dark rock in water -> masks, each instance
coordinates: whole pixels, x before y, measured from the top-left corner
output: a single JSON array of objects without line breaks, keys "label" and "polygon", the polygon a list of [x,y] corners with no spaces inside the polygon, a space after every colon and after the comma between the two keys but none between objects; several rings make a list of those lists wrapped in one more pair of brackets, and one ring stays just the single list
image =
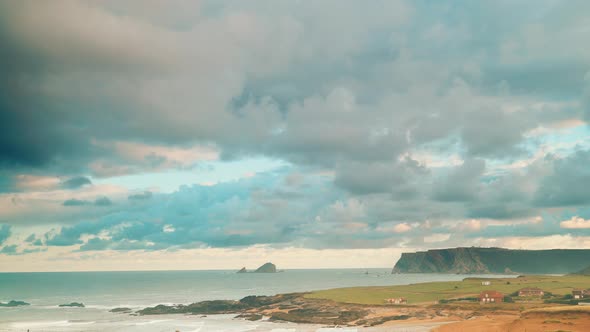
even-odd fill
[{"label": "dark rock in water", "polygon": [[245,267],[241,268],[238,272],[237,270],[237,273],[247,273],[247,271]]},{"label": "dark rock in water", "polygon": [[145,308],[137,312],[142,315],[172,314],[180,314],[184,313],[197,314],[218,314],[235,313],[248,308],[248,306],[238,301],[224,300],[213,300],[211,301],[205,301],[194,303],[187,305],[175,305],[171,306],[163,305],[158,305],[154,307]]},{"label": "dark rock in water", "polygon": [[72,302],[68,304],[60,304],[59,307],[78,307],[83,308],[86,306],[82,303],[74,302]]},{"label": "dark rock in water", "polygon": [[266,263],[254,271],[256,273],[276,273],[277,271],[276,266],[272,263],[268,262],[270,263]]},{"label": "dark rock in water", "polygon": [[259,308],[279,303],[289,303],[302,295],[294,293],[292,294],[281,294],[273,296],[248,296],[238,301],[228,300],[217,300],[197,302],[187,305],[158,305],[154,307],[149,307],[138,311],[139,314],[144,315],[173,314],[218,314],[239,313],[247,310]]},{"label": "dark rock in water", "polygon": [[114,308],[110,310],[109,311],[109,312],[116,313],[128,313],[132,311],[130,308],[122,307],[116,307],[118,308]]},{"label": "dark rock in water", "polygon": [[240,318],[245,319],[251,321],[257,321],[261,319],[262,319],[263,316],[261,314],[251,313],[245,313],[243,314],[237,315],[237,316],[233,318]]},{"label": "dark rock in water", "polygon": [[280,295],[268,296],[247,296],[239,300],[239,302],[251,308],[257,308],[274,304],[282,302],[289,301],[296,298],[299,294],[278,294]]},{"label": "dark rock in water", "polygon": [[23,301],[18,301],[12,300],[7,303],[0,303],[0,307],[9,307],[26,306],[31,304]]}]

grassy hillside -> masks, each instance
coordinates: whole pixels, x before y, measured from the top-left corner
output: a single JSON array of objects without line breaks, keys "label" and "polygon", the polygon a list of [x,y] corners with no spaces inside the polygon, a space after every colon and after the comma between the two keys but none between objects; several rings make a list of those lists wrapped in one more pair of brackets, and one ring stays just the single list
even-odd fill
[{"label": "grassy hillside", "polygon": [[[483,290],[497,290],[507,295],[525,287],[537,287],[558,295],[564,295],[570,293],[573,288],[590,288],[590,276],[574,275],[566,276],[524,276],[516,278],[503,278],[499,279],[487,278],[467,278],[462,281],[440,282],[435,282],[396,286],[361,287],[333,289],[313,292],[307,295],[308,298],[330,299],[338,302],[368,304],[384,304],[384,298],[406,297],[409,304],[432,302],[444,299],[449,299],[476,296]],[[482,280],[489,280],[493,283],[489,286],[481,286]]]}]

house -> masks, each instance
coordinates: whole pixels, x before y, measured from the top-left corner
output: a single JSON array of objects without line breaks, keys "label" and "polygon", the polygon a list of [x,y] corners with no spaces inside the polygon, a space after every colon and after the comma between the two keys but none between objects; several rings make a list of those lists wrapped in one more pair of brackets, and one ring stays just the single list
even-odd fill
[{"label": "house", "polygon": [[407,299],[403,297],[398,297],[400,298],[390,298],[385,300],[387,303],[392,304],[407,304]]},{"label": "house", "polygon": [[484,291],[480,293],[479,298],[479,302],[483,304],[492,303],[499,303],[503,302],[504,298],[504,294],[501,293],[497,291],[489,290],[491,291]]},{"label": "house", "polygon": [[483,286],[487,286],[491,285],[491,281],[482,281],[481,284]]},{"label": "house", "polygon": [[583,299],[584,297],[589,295],[587,291],[578,289],[574,289],[573,291],[572,289],[572,294],[574,299]]},{"label": "house", "polygon": [[534,287],[529,287],[521,289],[518,292],[518,296],[521,297],[541,297],[544,295],[544,291],[542,289]]}]

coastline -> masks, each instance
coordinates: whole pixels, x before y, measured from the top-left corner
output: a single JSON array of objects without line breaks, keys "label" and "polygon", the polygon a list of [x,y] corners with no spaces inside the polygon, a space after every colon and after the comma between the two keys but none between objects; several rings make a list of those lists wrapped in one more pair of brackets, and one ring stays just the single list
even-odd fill
[{"label": "coastline", "polygon": [[[564,302],[564,296],[570,294],[572,289],[584,289],[590,287],[590,277],[577,275],[559,276],[537,276],[501,277],[471,276],[443,281],[432,281],[428,278],[408,278],[409,282],[404,284],[332,288],[314,291],[300,291],[264,296],[229,297],[229,300],[205,300],[213,298],[225,298],[215,293],[220,289],[217,283],[211,285],[209,293],[204,294],[205,282],[200,285],[201,292],[187,295],[183,300],[175,300],[174,293],[162,290],[186,291],[186,287],[177,283],[152,283],[140,289],[146,291],[160,285],[159,291],[146,297],[127,297],[134,293],[106,294],[110,301],[80,296],[43,298],[41,302],[32,297],[19,297],[15,299],[31,302],[30,306],[0,308],[0,331],[21,331],[29,326],[46,331],[113,331],[149,331],[176,330],[185,332],[218,330],[267,332],[274,331],[420,331],[452,332],[461,330],[524,331],[518,327],[526,326],[528,331],[541,330],[590,331],[590,307],[579,306],[569,300]],[[274,289],[267,286],[271,281],[275,288],[292,279],[295,283],[299,278],[285,274],[280,278],[270,275],[245,278],[219,274],[229,280],[250,281],[261,289]],[[515,303],[480,304],[476,296],[484,289],[494,289],[512,297]],[[547,292],[548,297],[533,299],[519,299],[512,293],[526,287],[539,287]],[[72,304],[74,300],[83,302],[84,307],[59,307],[61,303]],[[408,301],[403,304],[388,303],[388,299],[402,297]],[[357,285],[371,276],[358,274],[355,278]],[[249,284],[233,284],[244,292]],[[318,274],[314,272],[304,276],[312,278]],[[342,274],[332,273],[333,278],[339,278]],[[150,302],[139,306],[138,300]],[[183,279],[194,280],[183,275]],[[167,277],[157,280],[171,280]]]},{"label": "coastline", "polygon": [[[467,278],[461,281],[424,283],[386,287],[356,287],[301,293],[280,294],[272,296],[249,296],[237,301],[226,300],[204,301],[186,305],[162,305],[138,310],[138,315],[155,315],[178,314],[194,315],[203,314],[237,314],[236,318],[254,321],[287,322],[291,323],[320,325],[329,328],[347,328],[391,331],[398,328],[425,331],[451,332],[462,329],[488,331],[520,331],[524,326],[530,330],[543,329],[548,326],[555,330],[586,331],[590,329],[590,306],[580,306],[548,301],[544,298],[511,300],[505,303],[481,304],[473,296],[486,287],[495,287],[504,291],[517,289],[532,285],[543,285],[552,291],[551,298],[558,301],[568,293],[570,288],[590,285],[590,277],[572,276],[520,276],[516,278]],[[384,301],[393,295],[404,295],[415,302],[408,304],[389,304]]]}]

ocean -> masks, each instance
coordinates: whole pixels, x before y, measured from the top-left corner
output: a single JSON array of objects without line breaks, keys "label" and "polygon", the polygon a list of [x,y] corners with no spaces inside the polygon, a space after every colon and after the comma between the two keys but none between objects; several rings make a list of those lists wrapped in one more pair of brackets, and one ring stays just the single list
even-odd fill
[{"label": "ocean", "polygon": [[[287,270],[281,273],[269,274],[237,274],[233,271],[144,271],[122,272],[66,272],[44,273],[0,273],[0,303],[15,300],[29,302],[31,306],[13,307],[0,307],[0,331],[56,332],[61,331],[187,331],[195,332],[222,331],[271,331],[275,332],[310,331],[357,331],[357,329],[332,329],[319,326],[306,326],[287,323],[253,322],[232,318],[236,315],[187,316],[183,315],[139,316],[109,312],[111,308],[122,307],[138,309],[159,304],[186,304],[203,300],[226,299],[238,299],[250,295],[273,295],[279,293],[298,292],[341,287],[395,285],[434,281],[460,280],[469,276],[449,274],[390,274],[390,269],[326,269],[322,270]],[[58,305],[73,302],[83,302],[86,308],[60,308]]]}]

